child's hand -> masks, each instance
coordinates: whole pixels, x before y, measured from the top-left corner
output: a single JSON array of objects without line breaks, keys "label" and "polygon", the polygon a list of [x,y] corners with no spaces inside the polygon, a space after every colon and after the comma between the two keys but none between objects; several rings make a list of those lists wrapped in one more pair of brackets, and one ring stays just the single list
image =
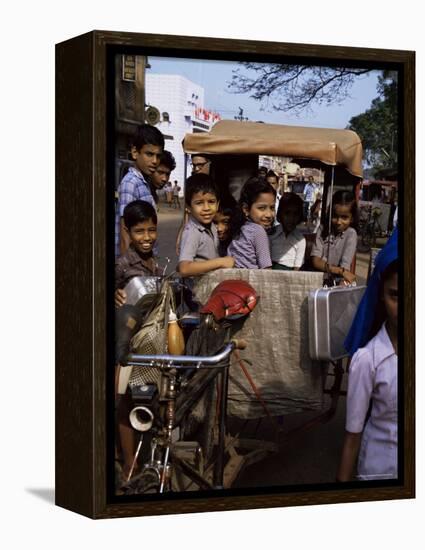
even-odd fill
[{"label": "child's hand", "polygon": [[117,289],[114,296],[115,306],[116,308],[120,307],[126,303],[126,299],[127,297],[126,292],[122,289]]},{"label": "child's hand", "polygon": [[356,279],[356,275],[350,271],[344,270],[343,275],[344,281],[345,281],[350,284],[352,284]]},{"label": "child's hand", "polygon": [[233,268],[235,263],[234,258],[229,256],[226,256],[222,258],[222,263],[221,267],[224,268]]}]

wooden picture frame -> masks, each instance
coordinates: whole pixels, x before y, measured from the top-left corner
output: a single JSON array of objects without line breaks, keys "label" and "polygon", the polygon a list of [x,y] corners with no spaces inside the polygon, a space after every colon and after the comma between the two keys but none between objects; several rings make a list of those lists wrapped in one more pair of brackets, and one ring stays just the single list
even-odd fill
[{"label": "wooden picture frame", "polygon": [[[415,348],[415,287],[414,283],[415,247],[415,52],[178,36],[94,31],[56,45],[56,435],[56,504],[92,518],[104,518],[166,514],[410,498],[415,497]],[[107,137],[114,107],[107,102],[111,55],[121,53],[134,54],[144,50],[170,57],[197,57],[240,60],[247,58],[287,58],[313,62],[323,60],[391,67],[399,71],[400,79],[400,167],[402,196],[400,216],[404,298],[401,316],[405,335],[400,360],[403,366],[403,391],[399,402],[404,405],[399,414],[403,435],[401,474],[396,483],[378,484],[368,487],[350,484],[285,492],[283,487],[268,491],[256,490],[242,494],[187,497],[183,495],[130,501],[111,498],[108,486],[108,421],[113,413],[106,398],[112,383],[106,369],[112,360],[107,341],[112,337],[107,323],[108,301],[112,289],[106,274],[112,265],[106,249],[112,245],[107,228],[114,216],[108,196],[109,174]],[[131,70],[125,77],[132,80]]]}]

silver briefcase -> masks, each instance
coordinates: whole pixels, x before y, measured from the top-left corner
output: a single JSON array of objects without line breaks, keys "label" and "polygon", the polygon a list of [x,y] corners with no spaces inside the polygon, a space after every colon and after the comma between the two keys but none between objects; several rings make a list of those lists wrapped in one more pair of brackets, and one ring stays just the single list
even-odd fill
[{"label": "silver briefcase", "polygon": [[320,288],[309,292],[308,300],[309,351],[312,360],[334,361],[348,355],[344,347],[344,342],[352,323],[358,306],[367,286],[355,286],[343,287],[338,286],[329,288]]}]

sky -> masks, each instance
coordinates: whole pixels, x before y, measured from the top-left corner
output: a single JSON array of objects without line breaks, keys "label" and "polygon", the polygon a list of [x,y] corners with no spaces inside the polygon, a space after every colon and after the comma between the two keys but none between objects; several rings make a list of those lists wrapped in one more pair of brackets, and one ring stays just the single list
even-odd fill
[{"label": "sky", "polygon": [[264,122],[318,127],[339,128],[345,128],[352,117],[361,113],[370,107],[372,101],[378,94],[376,88],[379,71],[373,71],[364,76],[358,78],[350,91],[350,96],[341,105],[323,106],[314,106],[313,112],[304,112],[298,115],[276,111],[270,109],[262,110],[260,102],[251,98],[246,94],[236,94],[229,91],[227,84],[231,81],[232,73],[239,65],[232,61],[216,61],[153,57],[149,57],[150,72],[160,74],[179,74],[204,87],[205,91],[205,103],[204,108],[218,112],[222,118],[233,119],[239,112],[239,107],[243,108],[243,115],[254,121],[260,120]]}]

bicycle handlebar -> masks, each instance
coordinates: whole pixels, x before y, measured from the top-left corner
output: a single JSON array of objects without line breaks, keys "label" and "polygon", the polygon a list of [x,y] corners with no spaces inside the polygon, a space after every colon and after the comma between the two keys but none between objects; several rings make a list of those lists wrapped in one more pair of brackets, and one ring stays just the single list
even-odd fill
[{"label": "bicycle handlebar", "polygon": [[176,368],[186,368],[190,366],[198,368],[206,368],[216,365],[229,356],[234,349],[245,349],[247,344],[245,340],[231,340],[224,348],[215,355],[211,356],[169,355],[170,354],[158,355],[151,355],[129,354],[125,363],[127,366],[145,366],[154,368],[158,367],[158,363],[161,363],[161,366],[165,366]]}]

